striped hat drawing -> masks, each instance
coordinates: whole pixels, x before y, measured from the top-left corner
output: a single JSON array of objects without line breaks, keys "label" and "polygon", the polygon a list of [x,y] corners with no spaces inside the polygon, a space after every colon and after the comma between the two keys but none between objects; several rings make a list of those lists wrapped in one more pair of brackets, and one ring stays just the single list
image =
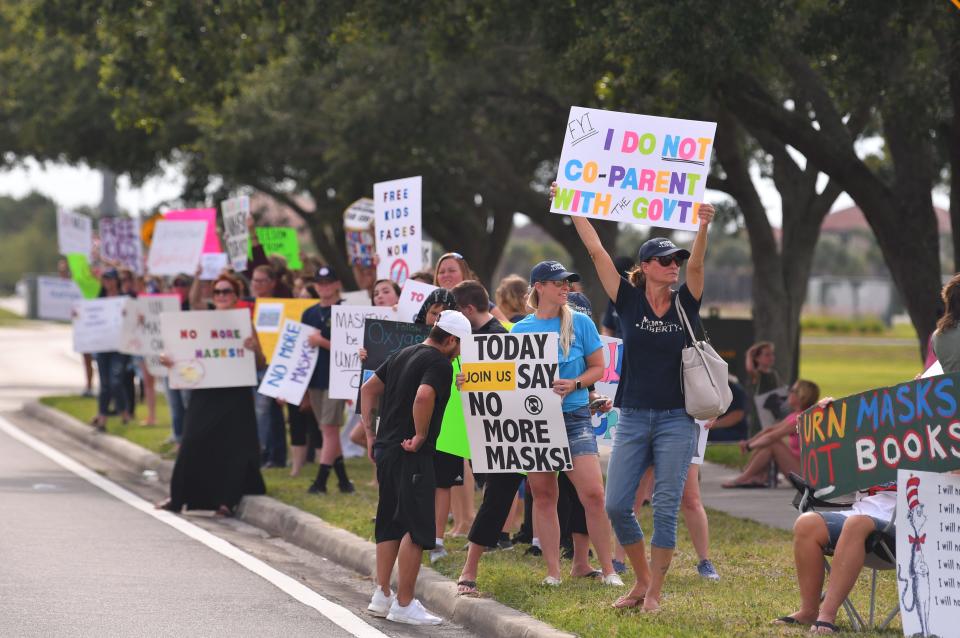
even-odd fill
[{"label": "striped hat drawing", "polygon": [[907,482],[906,498],[907,498],[908,509],[912,510],[919,505],[919,496],[918,494],[920,482],[919,478],[911,475]]}]

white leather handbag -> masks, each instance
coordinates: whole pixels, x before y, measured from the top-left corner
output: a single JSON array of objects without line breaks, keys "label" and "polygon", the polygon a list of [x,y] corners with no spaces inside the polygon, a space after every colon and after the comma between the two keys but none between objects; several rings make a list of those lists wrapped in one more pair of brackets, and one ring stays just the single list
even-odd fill
[{"label": "white leather handbag", "polygon": [[675,301],[681,321],[690,337],[692,345],[682,350],[682,385],[687,413],[692,417],[699,420],[706,420],[718,417],[725,413],[732,401],[732,392],[728,383],[728,366],[725,360],[719,356],[707,339],[698,341],[683,308],[678,296]]}]

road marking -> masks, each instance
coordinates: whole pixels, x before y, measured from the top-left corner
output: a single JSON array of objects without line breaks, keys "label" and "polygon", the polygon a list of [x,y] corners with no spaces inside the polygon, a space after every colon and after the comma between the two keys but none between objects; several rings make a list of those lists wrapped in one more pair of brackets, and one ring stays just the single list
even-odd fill
[{"label": "road marking", "polygon": [[269,582],[293,598],[317,611],[356,638],[387,638],[386,634],[369,625],[351,611],[327,599],[309,588],[224,540],[168,511],[154,509],[152,504],[126,489],[100,475],[20,429],[0,416],[0,430],[98,488],[130,506],[170,526],[233,561]]}]

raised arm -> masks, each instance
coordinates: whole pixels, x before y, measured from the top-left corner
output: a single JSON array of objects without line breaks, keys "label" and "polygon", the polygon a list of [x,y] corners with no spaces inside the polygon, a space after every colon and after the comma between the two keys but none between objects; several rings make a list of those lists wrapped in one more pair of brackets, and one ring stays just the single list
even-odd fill
[{"label": "raised arm", "polygon": [[588,219],[580,216],[571,216],[574,225],[595,266],[600,281],[608,297],[615,302],[618,295],[621,278],[609,254],[604,248],[596,231]]},{"label": "raised arm", "polygon": [[695,299],[701,300],[704,288],[704,278],[705,270],[704,266],[708,237],[709,225],[715,213],[715,209],[711,204],[703,203],[698,208],[698,214],[700,225],[692,249],[690,258],[687,264],[686,277],[686,283],[691,294]]},{"label": "raised arm", "polygon": [[188,296],[189,305],[191,310],[203,310],[207,308],[203,303],[201,293],[201,282],[200,275],[202,271],[202,267],[198,267],[191,285]]}]

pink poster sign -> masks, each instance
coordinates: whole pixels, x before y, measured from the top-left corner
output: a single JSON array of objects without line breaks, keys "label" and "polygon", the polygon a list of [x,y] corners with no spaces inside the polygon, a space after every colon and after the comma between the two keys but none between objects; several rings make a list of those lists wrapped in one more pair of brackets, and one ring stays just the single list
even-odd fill
[{"label": "pink poster sign", "polygon": [[189,209],[169,211],[163,214],[165,219],[175,221],[207,221],[207,228],[202,253],[223,253],[217,233],[216,220],[216,208],[203,208],[201,209]]}]

